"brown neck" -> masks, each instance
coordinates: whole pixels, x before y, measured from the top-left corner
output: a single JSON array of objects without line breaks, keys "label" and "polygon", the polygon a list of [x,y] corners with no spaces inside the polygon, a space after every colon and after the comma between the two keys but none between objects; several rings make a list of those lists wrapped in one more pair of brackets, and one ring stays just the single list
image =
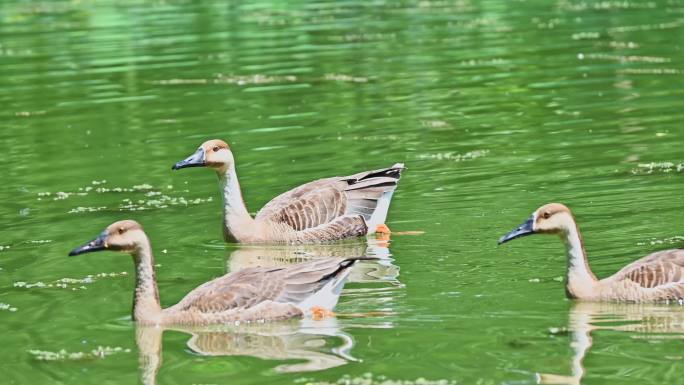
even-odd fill
[{"label": "brown neck", "polygon": [[225,240],[229,242],[239,241],[245,238],[251,231],[254,221],[250,215],[243,200],[241,191],[235,168],[231,166],[217,172],[219,178],[219,182],[223,197],[224,211],[223,221],[224,235]]},{"label": "brown neck", "polygon": [[133,320],[142,323],[156,323],[161,313],[161,309],[154,267],[154,261],[149,240],[146,238],[144,243],[133,253],[133,256],[136,267],[136,283],[133,306]]},{"label": "brown neck", "polygon": [[567,260],[566,283],[566,293],[569,298],[585,298],[591,295],[594,285],[597,281],[596,275],[590,269],[581,234],[578,227],[574,221],[568,225],[561,235],[566,247]]}]

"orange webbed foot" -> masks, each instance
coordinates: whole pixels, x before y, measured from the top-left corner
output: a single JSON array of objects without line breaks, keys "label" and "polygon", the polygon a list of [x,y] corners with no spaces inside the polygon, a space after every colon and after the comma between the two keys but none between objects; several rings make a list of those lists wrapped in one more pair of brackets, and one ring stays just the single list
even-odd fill
[{"label": "orange webbed foot", "polygon": [[380,224],[376,226],[376,230],[375,235],[376,239],[383,243],[379,244],[384,247],[387,247],[390,237],[391,230],[388,228],[386,224]]},{"label": "orange webbed foot", "polygon": [[312,319],[317,320],[322,320],[329,317],[334,317],[335,313],[328,309],[319,306],[315,306],[310,309]]}]

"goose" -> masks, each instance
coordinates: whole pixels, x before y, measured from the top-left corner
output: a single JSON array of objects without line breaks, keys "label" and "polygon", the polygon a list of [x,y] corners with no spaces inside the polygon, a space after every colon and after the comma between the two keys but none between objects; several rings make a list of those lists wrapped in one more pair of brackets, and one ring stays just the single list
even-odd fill
[{"label": "goose", "polygon": [[613,275],[600,280],[594,275],[589,266],[580,231],[569,208],[559,203],[550,203],[539,208],[521,225],[498,240],[499,244],[521,237],[537,233],[558,234],[565,243],[568,260],[566,274],[566,294],[568,298],[581,300],[631,302],[663,302],[676,301],[681,304],[684,299],[684,249],[674,249],[655,252],[629,264]]},{"label": "goose", "polygon": [[221,140],[215,139],[205,142],[189,157],[173,165],[173,170],[191,167],[209,167],[217,173],[223,197],[223,234],[226,242],[250,243],[286,243],[295,244],[327,242],[381,232],[389,232],[385,222],[391,199],[405,165],[400,162],[388,168],[363,172],[349,176],[326,178],[307,183],[284,193],[271,200],[253,217],[249,214],[242,197],[233,155],[227,143]]},{"label": "goose", "polygon": [[204,325],[234,323],[244,321],[271,321],[310,316],[315,318],[328,316],[336,304],[351,267],[363,257],[321,259],[285,267],[249,268],[214,279],[194,289],[175,305],[161,309],[150,242],[141,225],[134,220],[122,220],[110,225],[93,240],[71,251],[69,256],[105,250],[118,251],[132,255],[136,269],[135,274],[136,282],[132,318],[137,324],[162,326],[175,325]]}]

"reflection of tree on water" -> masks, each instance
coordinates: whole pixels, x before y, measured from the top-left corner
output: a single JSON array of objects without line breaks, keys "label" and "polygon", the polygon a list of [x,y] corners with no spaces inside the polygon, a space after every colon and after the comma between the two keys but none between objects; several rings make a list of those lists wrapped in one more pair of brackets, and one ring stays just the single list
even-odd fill
[{"label": "reflection of tree on water", "polygon": [[374,239],[368,237],[367,240],[357,240],[331,244],[309,245],[263,245],[241,246],[232,252],[227,264],[228,271],[237,271],[248,267],[267,266],[283,266],[302,262],[318,258],[343,257],[359,257],[364,256],[378,258],[374,261],[358,261],[353,268],[347,282],[369,282],[382,281],[396,283],[399,272],[399,267],[393,265],[387,242]]},{"label": "reflection of tree on water", "polygon": [[[570,309],[569,318],[569,330],[571,334],[571,346],[573,350],[572,367],[570,376],[545,373],[537,373],[537,382],[541,384],[580,384],[586,371],[583,365],[583,361],[593,343],[591,334],[595,331],[608,330],[640,333],[633,338],[684,338],[684,306],[673,305],[609,303],[575,302]],[[672,334],[666,337],[661,334]]]},{"label": "reflection of tree on water", "polygon": [[165,330],[178,331],[192,335],[187,343],[188,348],[197,354],[209,356],[249,356],[269,360],[297,360],[298,362],[278,365],[274,370],[278,372],[302,372],[322,370],[343,365],[350,361],[355,361],[351,354],[354,342],[350,335],[340,330],[337,319],[330,318],[318,321],[305,319],[296,321],[261,323],[196,328],[190,327],[177,327],[163,328],[151,326],[136,326],[136,340],[139,351],[140,374],[141,382],[147,385],[156,384],[156,378],[162,363],[162,337]]}]

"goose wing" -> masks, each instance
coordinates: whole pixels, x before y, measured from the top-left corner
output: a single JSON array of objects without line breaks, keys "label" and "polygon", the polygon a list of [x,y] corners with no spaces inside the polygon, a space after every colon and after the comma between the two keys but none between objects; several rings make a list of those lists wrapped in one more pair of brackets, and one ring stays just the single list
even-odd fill
[{"label": "goose wing", "polygon": [[309,229],[331,222],[342,216],[362,216],[367,223],[373,214],[383,194],[395,190],[404,166],[398,163],[388,168],[364,172],[348,176],[322,179],[305,184],[278,196],[265,205],[256,215],[256,219],[266,219],[279,223],[284,223],[298,231]]},{"label": "goose wing", "polygon": [[271,201],[256,215],[256,219],[266,219],[279,223],[284,223],[298,231],[317,226],[329,222],[345,213],[347,208],[347,200],[340,182],[334,179],[325,179],[308,183],[275,198]]},{"label": "goose wing", "polygon": [[202,285],[192,291],[183,299],[172,308],[177,311],[181,311],[205,313],[218,313],[230,310],[248,310],[269,302],[277,304],[299,304],[315,294],[327,283],[351,267],[357,258],[332,258],[328,259],[316,260],[280,268],[249,268],[225,275]]},{"label": "goose wing", "polygon": [[684,293],[684,249],[675,249],[657,252],[649,255],[628,265],[616,273],[612,278],[618,281],[628,280],[644,288],[655,289],[666,289],[670,288],[674,290],[679,294],[680,299]]}]

